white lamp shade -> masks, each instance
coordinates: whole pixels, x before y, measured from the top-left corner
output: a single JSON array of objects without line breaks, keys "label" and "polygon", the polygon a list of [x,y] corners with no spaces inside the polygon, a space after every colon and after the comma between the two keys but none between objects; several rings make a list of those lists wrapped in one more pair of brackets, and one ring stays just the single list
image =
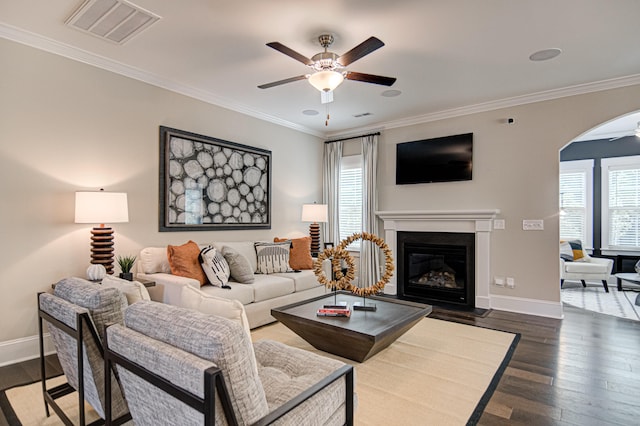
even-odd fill
[{"label": "white lamp shade", "polygon": [[302,215],[301,220],[304,222],[328,222],[328,208],[326,204],[313,204],[304,204],[302,207]]},{"label": "white lamp shade", "polygon": [[128,212],[127,193],[96,191],[94,192],[76,192],[75,205],[75,223],[92,223],[99,224],[128,222]]},{"label": "white lamp shade", "polygon": [[344,78],[342,74],[338,72],[334,71],[319,71],[309,76],[308,81],[317,89],[322,92],[328,92],[333,90],[339,86],[343,82]]}]

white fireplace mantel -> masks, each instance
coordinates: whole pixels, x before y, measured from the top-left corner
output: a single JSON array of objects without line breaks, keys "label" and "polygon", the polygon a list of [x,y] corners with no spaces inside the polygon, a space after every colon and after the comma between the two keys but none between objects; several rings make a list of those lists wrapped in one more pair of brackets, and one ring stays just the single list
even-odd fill
[{"label": "white fireplace mantel", "polygon": [[[489,295],[490,277],[490,233],[492,229],[492,221],[501,211],[497,209],[486,209],[484,210],[435,210],[413,211],[379,211],[375,214],[384,221],[385,239],[387,244],[394,254],[394,265],[397,271],[397,232],[451,232],[474,233],[476,246],[475,253],[475,307],[489,309],[491,304]],[[385,294],[397,294],[397,285],[395,274],[385,288]]]}]

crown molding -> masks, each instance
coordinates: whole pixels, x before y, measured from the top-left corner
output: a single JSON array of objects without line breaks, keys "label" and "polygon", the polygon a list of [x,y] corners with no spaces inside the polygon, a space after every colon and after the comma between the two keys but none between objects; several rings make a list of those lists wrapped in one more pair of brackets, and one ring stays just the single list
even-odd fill
[{"label": "crown molding", "polygon": [[327,134],[328,138],[344,137],[348,135],[366,133],[374,130],[377,131],[409,126],[468,115],[539,102],[619,88],[640,84],[640,74],[627,76],[577,85],[508,98],[467,106],[456,108],[390,121],[376,123],[372,125],[349,129],[345,132],[338,132]]},{"label": "crown molding", "polygon": [[325,137],[324,132],[319,132],[304,126],[266,114],[226,98],[218,96],[213,93],[165,79],[152,73],[88,52],[37,34],[2,23],[0,23],[0,37],[51,53],[140,81],[180,94],[262,120],[321,138]]},{"label": "crown molding", "polygon": [[640,74],[633,75],[577,85],[492,101],[384,122],[375,123],[369,126],[359,127],[337,132],[321,132],[256,110],[210,92],[201,90],[165,79],[153,74],[68,45],[0,22],[0,37],[33,47],[153,85],[177,93],[265,121],[321,138],[330,139],[369,132],[408,126],[505,108],[623,87],[640,84]]}]

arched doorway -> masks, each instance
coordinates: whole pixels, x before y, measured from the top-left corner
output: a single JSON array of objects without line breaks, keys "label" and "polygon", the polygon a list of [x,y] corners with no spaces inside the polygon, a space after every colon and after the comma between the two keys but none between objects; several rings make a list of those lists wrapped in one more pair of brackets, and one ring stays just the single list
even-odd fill
[{"label": "arched doorway", "polygon": [[[640,112],[634,112],[617,118],[596,127],[580,136],[560,150],[559,204],[560,208],[560,240],[580,240],[588,253],[597,258],[608,258],[613,260],[613,273],[634,271],[633,267],[640,258]],[[586,287],[579,281],[566,281],[561,292],[561,301],[575,306],[617,316],[640,319],[640,308],[634,305],[636,294],[628,294],[624,291],[640,290],[640,285],[624,282],[622,293],[617,291],[617,279],[612,275],[608,280],[610,292],[606,293],[600,281],[585,281]]]}]

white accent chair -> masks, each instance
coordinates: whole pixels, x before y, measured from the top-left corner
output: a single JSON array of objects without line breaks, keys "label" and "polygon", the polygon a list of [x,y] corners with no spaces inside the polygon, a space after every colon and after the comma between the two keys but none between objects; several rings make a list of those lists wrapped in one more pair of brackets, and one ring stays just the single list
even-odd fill
[{"label": "white accent chair", "polygon": [[579,280],[582,284],[586,288],[586,281],[601,281],[604,287],[605,292],[609,292],[607,281],[611,275],[613,267],[613,259],[591,257],[583,248],[583,258],[576,261],[566,261],[560,257],[560,268],[561,288],[565,280]]}]

